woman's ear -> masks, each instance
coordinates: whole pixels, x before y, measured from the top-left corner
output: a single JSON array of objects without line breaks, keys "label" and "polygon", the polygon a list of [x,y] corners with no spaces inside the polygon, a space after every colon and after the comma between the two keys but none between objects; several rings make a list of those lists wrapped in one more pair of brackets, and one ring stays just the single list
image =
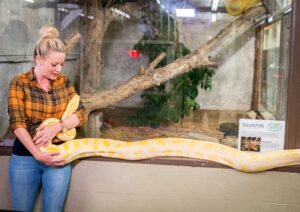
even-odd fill
[{"label": "woman's ear", "polygon": [[35,58],[35,61],[38,66],[41,65],[42,61],[42,57],[39,55],[38,54]]}]

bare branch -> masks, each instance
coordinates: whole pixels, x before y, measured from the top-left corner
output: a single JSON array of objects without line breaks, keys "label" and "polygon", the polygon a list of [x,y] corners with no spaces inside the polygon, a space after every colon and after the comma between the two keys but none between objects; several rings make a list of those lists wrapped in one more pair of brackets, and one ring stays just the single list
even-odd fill
[{"label": "bare branch", "polygon": [[140,1],[133,2],[129,2],[122,4],[111,5],[113,6],[113,7],[130,14],[132,14],[136,11],[141,10],[143,10],[149,7],[150,3],[150,0],[138,0]]},{"label": "bare branch", "polygon": [[166,57],[166,53],[162,52],[158,57],[151,62],[148,69],[147,68],[148,72],[152,72],[157,65]]},{"label": "bare branch", "polygon": [[72,49],[75,44],[79,41],[81,36],[79,32],[75,32],[71,34],[64,40],[64,42],[68,53],[70,50],[71,49]]}]

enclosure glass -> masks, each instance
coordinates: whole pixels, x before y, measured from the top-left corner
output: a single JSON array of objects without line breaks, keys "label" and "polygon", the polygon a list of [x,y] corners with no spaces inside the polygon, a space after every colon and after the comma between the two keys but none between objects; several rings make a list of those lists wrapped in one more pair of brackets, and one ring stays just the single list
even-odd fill
[{"label": "enclosure glass", "polygon": [[[9,128],[9,118],[7,112],[7,94],[9,83],[13,76],[26,71],[34,65],[32,53],[35,42],[38,38],[38,31],[43,25],[48,24],[56,26],[60,32],[61,38],[69,46],[63,73],[71,79],[90,114],[88,123],[78,136],[98,137],[129,141],[135,141],[152,138],[181,137],[224,144],[234,148],[238,148],[239,119],[268,120],[278,120],[285,121],[286,107],[286,93],[288,74],[288,56],[283,49],[288,49],[289,37],[283,37],[291,20],[285,17],[291,13],[291,0],[279,1],[263,1],[270,12],[260,19],[253,17],[254,22],[238,21],[241,16],[228,13],[226,9],[226,2],[220,0],[216,6],[213,0],[193,1],[175,1],[163,0],[157,1],[117,1],[51,0],[0,0],[0,65],[1,83],[0,133],[1,145],[12,145],[15,136]],[[259,95],[253,96],[256,85],[260,87]],[[257,108],[252,105],[254,98],[258,98]],[[258,30],[262,30],[262,37],[258,38],[256,34]],[[256,59],[261,61],[260,67],[255,66]],[[261,45],[256,45],[257,39],[261,39]],[[255,75],[260,76],[258,81]]]}]

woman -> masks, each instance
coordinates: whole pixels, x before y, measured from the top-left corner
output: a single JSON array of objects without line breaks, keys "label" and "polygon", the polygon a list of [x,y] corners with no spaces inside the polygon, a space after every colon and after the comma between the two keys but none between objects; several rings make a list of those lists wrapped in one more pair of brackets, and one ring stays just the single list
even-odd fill
[{"label": "woman", "polygon": [[9,90],[8,101],[8,110],[10,117],[10,124],[17,138],[14,143],[9,170],[10,185],[13,209],[19,211],[33,211],[34,204],[37,192],[40,184],[42,185],[43,203],[43,211],[62,211],[70,179],[71,171],[71,165],[64,165],[64,160],[60,157],[59,153],[43,153],[39,151],[39,147],[48,145],[51,142],[55,142],[62,143],[54,137],[61,131],[79,126],[88,118],[81,102],[76,112],[69,117],[51,126],[39,126],[44,120],[51,117],[61,119],[62,115],[66,108],[67,104],[76,93],[74,88],[66,77],[60,74],[65,58],[66,48],[62,41],[58,39],[59,33],[57,29],[53,27],[47,26],[42,28],[40,32],[41,36],[35,45],[34,50],[34,59],[36,66],[12,79]]}]

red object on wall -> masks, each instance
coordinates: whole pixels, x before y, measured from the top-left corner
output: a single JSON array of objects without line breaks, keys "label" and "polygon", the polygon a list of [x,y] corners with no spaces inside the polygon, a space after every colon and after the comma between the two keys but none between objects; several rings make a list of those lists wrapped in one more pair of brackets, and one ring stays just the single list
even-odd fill
[{"label": "red object on wall", "polygon": [[138,58],[139,56],[139,52],[136,50],[130,50],[129,52],[129,56],[134,59]]}]

